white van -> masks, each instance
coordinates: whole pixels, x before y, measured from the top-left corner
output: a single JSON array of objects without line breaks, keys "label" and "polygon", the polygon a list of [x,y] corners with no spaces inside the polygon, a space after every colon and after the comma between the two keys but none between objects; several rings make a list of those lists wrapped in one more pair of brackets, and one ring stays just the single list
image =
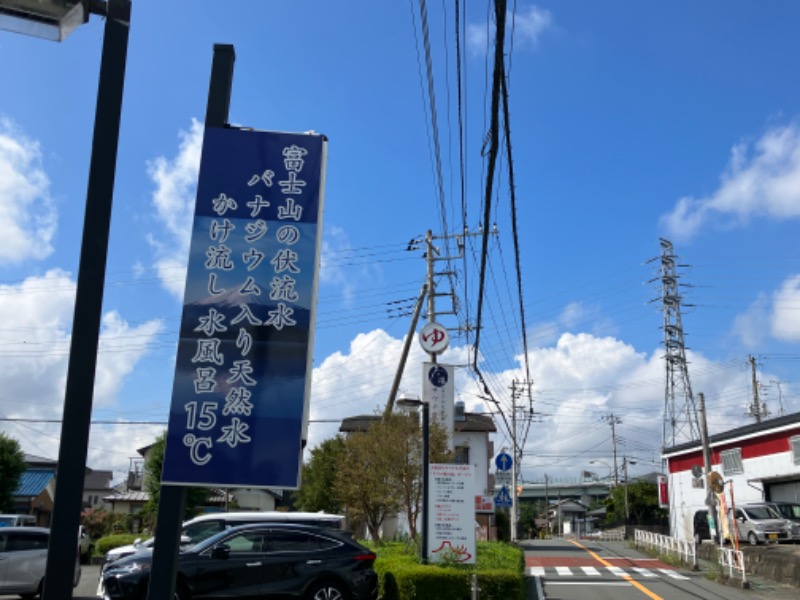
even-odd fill
[{"label": "white van", "polygon": [[[184,523],[181,530],[181,546],[186,547],[194,545],[213,535],[233,526],[255,523],[268,522],[278,522],[313,525],[337,529],[342,529],[345,516],[320,512],[297,512],[267,511],[265,512],[242,512],[210,513],[199,516]],[[107,552],[104,558],[104,564],[152,547],[156,539],[152,538],[145,540],[136,540],[133,545],[118,547]]]},{"label": "white van", "polygon": [[0,514],[0,527],[9,527],[30,526],[32,527],[37,525],[35,517],[31,515],[15,514]]}]

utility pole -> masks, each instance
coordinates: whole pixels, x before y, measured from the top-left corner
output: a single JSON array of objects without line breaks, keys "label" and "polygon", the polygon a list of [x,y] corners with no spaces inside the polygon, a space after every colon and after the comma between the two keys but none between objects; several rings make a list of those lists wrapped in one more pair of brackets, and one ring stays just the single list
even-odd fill
[{"label": "utility pole", "polygon": [[621,424],[622,422],[621,418],[616,417],[612,414],[603,416],[603,420],[607,421],[610,424],[612,432],[612,445],[613,455],[614,477],[614,485],[617,486],[619,482],[619,473],[617,461],[617,446],[615,428],[615,424]]},{"label": "utility pole", "polygon": [[[707,420],[706,411],[703,393],[698,393],[698,406],[700,430],[701,440],[703,452],[704,470],[704,484],[706,491],[706,504],[708,508],[708,514],[713,516],[715,523],[713,529],[719,532],[719,525],[717,517],[716,504],[716,500],[709,483],[709,475],[711,471],[712,462],[710,448],[707,426]],[[714,531],[712,531],[712,539],[714,536]]]}]

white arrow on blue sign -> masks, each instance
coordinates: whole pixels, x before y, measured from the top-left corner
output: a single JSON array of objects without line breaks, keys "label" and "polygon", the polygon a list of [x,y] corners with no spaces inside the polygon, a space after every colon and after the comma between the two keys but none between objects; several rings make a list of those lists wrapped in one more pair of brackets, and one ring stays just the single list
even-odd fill
[{"label": "white arrow on blue sign", "polygon": [[513,506],[513,501],[510,494],[508,489],[506,486],[502,486],[501,490],[499,492],[495,497],[495,506],[501,508],[509,508]]},{"label": "white arrow on blue sign", "polygon": [[496,456],[495,463],[498,471],[508,471],[511,469],[513,461],[511,456],[508,453],[502,452]]}]

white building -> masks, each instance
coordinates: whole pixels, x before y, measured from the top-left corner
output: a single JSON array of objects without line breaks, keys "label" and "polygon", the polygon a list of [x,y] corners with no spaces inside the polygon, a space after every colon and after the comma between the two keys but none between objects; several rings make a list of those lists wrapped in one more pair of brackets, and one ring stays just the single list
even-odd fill
[{"label": "white building", "polygon": [[[787,501],[800,503],[800,413],[795,413],[710,436],[711,470],[720,473],[724,482],[726,501],[730,507],[731,491],[736,505],[764,501]],[[670,510],[670,536],[682,539],[693,539],[693,516],[696,510],[705,508],[706,489],[704,479],[694,475],[703,469],[703,455],[700,440],[664,449],[663,455],[668,475]]]}]

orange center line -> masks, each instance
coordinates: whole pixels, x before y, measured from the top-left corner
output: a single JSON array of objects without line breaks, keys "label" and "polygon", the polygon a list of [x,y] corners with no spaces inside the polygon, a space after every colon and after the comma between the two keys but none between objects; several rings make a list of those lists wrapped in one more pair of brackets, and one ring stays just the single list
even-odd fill
[{"label": "orange center line", "polygon": [[[663,598],[650,590],[643,585],[636,581],[629,575],[627,573],[621,576],[624,579],[640,591],[653,600],[663,600]],[[609,567],[615,566],[613,564],[607,561],[591,550],[574,540],[569,540],[570,542],[583,550],[604,566]]]}]

